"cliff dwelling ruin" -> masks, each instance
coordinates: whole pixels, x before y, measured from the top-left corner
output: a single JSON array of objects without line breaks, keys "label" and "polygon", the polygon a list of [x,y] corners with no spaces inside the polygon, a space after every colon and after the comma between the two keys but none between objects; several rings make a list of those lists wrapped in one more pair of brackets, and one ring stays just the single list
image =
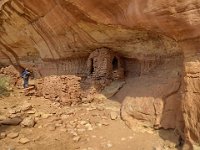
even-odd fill
[{"label": "cliff dwelling ruin", "polygon": [[121,58],[115,53],[111,50],[107,48],[100,48],[102,49],[98,49],[92,52],[89,57],[87,63],[89,73],[89,77],[96,79],[104,78],[111,79],[123,79],[124,77],[124,66],[122,58]]},{"label": "cliff dwelling ruin", "polygon": [[[110,0],[106,1],[92,0],[0,0],[0,149],[5,150],[9,149],[50,150],[76,150],[136,150],[140,149],[153,150],[181,149],[185,150],[200,149],[199,99],[200,85],[199,75],[200,61],[200,29],[200,15],[199,10],[200,2],[196,0],[185,1],[167,0],[154,1],[146,0],[141,1],[137,0]],[[24,89],[22,85],[26,81],[22,75],[26,67],[30,71],[29,82],[29,87]]]}]

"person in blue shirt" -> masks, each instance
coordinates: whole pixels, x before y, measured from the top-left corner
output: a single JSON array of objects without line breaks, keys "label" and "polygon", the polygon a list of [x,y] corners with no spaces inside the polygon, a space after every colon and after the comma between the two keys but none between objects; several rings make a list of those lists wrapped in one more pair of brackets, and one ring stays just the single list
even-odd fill
[{"label": "person in blue shirt", "polygon": [[22,72],[21,77],[22,77],[24,82],[23,86],[24,88],[28,88],[29,84],[28,86],[29,82],[30,72],[29,72],[27,68],[23,70],[25,71]]}]

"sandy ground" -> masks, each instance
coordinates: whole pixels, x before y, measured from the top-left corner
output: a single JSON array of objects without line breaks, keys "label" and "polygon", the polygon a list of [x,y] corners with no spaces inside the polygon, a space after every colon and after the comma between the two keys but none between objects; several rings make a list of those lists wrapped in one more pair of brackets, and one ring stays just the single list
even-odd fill
[{"label": "sandy ground", "polygon": [[[68,107],[62,106],[58,103],[52,102],[43,98],[33,97],[25,97],[22,90],[17,90],[12,93],[10,97],[0,98],[0,119],[11,117],[20,116],[23,118],[31,116],[35,119],[36,124],[32,127],[22,127],[21,125],[15,126],[6,126],[4,125],[0,126],[1,139],[0,140],[0,150],[108,150],[166,150],[170,149],[171,150],[176,149],[175,146],[177,142],[177,137],[175,136],[173,131],[155,130],[143,126],[137,128],[133,131],[128,128],[120,118],[120,103],[108,100],[103,103],[99,104],[94,103],[90,104],[83,104],[79,106]],[[22,106],[27,103],[31,105],[31,109],[23,111],[21,109]],[[18,141],[23,138],[29,139],[27,143],[23,144]],[[11,133],[18,133],[17,137],[12,138],[8,135]]]}]

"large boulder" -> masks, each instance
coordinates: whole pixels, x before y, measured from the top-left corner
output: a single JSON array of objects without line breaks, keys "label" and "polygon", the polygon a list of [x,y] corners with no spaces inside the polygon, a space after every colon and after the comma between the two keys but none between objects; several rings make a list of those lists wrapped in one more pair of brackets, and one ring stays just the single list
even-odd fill
[{"label": "large boulder", "polygon": [[[127,79],[126,83],[119,93],[115,97],[115,98],[122,101],[122,106],[121,111],[122,119],[132,128],[134,129],[136,120],[140,120],[146,124],[148,124],[152,127],[153,126],[157,128],[172,129],[179,128],[183,131],[184,124],[182,116],[181,103],[182,98],[180,93],[181,91],[181,77],[179,71],[181,71],[178,66],[173,69],[175,71],[171,71],[172,68],[167,67],[172,66],[173,62],[171,63],[167,63],[163,65],[159,69],[157,68],[153,73],[151,72],[145,75],[139,76],[141,77],[129,78]],[[165,69],[164,72],[161,68]]]},{"label": "large boulder", "polygon": [[199,142],[200,138],[200,125],[199,121],[200,115],[200,97],[199,93],[200,87],[200,82],[199,69],[200,65],[199,61],[199,57],[198,55],[196,56],[190,57],[190,59],[185,59],[187,60],[185,63],[186,75],[184,78],[184,91],[183,108],[183,113],[185,124],[185,132],[186,140],[194,142]]}]

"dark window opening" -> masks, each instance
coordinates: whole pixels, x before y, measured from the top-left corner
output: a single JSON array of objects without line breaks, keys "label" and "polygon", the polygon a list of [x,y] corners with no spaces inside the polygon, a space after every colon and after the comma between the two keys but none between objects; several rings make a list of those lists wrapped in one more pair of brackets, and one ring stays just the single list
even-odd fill
[{"label": "dark window opening", "polygon": [[119,66],[118,65],[118,60],[115,56],[112,62],[113,70],[117,70]]},{"label": "dark window opening", "polygon": [[90,67],[90,73],[91,75],[94,71],[94,60],[92,59],[90,59],[91,64]]}]

